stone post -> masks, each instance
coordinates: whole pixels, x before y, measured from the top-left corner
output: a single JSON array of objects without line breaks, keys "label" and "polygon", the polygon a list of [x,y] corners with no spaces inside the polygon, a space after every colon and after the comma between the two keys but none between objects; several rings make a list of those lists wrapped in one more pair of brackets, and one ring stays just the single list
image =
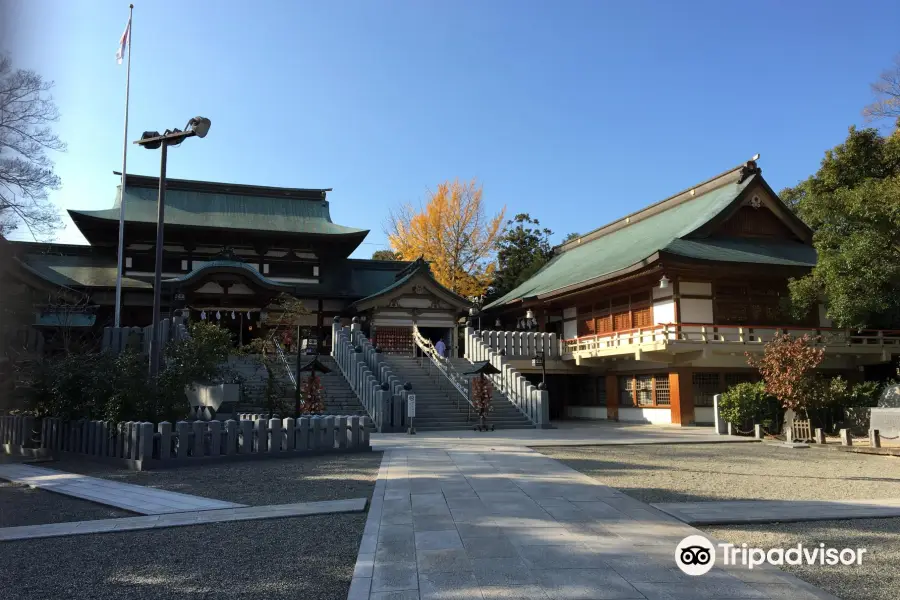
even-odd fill
[{"label": "stone post", "polygon": [[841,429],[839,432],[842,446],[852,446],[852,438],[848,429]]},{"label": "stone post", "polygon": [[330,450],[334,448],[335,439],[334,424],[334,417],[329,415],[323,418],[322,440],[320,444],[320,448]]},{"label": "stone post", "polygon": [[192,425],[193,441],[191,449],[191,454],[192,458],[199,458],[203,457],[205,453],[204,451],[205,423],[201,421],[194,421]]},{"label": "stone post", "polygon": [[139,424],[139,446],[137,459],[143,461],[153,459],[154,433],[154,428],[152,423],[148,422],[143,422]]},{"label": "stone post", "polygon": [[291,452],[294,451],[296,442],[295,427],[296,422],[294,418],[285,418],[283,421],[283,427],[285,435],[285,451]]},{"label": "stone post", "polygon": [[129,435],[131,442],[131,453],[129,458],[133,460],[138,458],[139,428],[140,422],[130,422],[130,430]]},{"label": "stone post", "polygon": [[266,452],[268,448],[268,425],[265,419],[261,418],[255,422],[256,436],[256,443],[255,452],[260,453]]},{"label": "stone post", "polygon": [[241,439],[240,454],[251,454],[253,451],[253,422],[249,420],[244,420],[239,422],[240,427]]},{"label": "stone post", "polygon": [[232,420],[225,421],[226,440],[224,453],[227,455],[234,455],[236,451],[238,432],[239,426],[238,421]]},{"label": "stone post", "polygon": [[319,416],[313,416],[310,421],[311,429],[310,427],[309,448],[314,450],[319,449],[322,439],[322,418]]},{"label": "stone post", "polygon": [[[347,416],[339,416],[335,418],[336,427],[335,434],[338,448],[346,448],[348,447]],[[383,392],[378,392],[379,396]]]},{"label": "stone post", "polygon": [[824,444],[826,443],[824,431],[820,428],[816,428],[814,431],[814,442],[817,444]]},{"label": "stone post", "polygon": [[726,423],[721,415],[719,406],[721,399],[721,394],[715,394],[713,397],[713,402],[715,431],[719,435],[724,435],[728,432]]},{"label": "stone post", "polygon": [[185,421],[179,421],[176,425],[176,431],[178,439],[177,454],[177,459],[185,459],[188,457],[189,439],[190,423]]},{"label": "stone post", "polygon": [[754,435],[755,439],[760,440],[764,439],[763,438],[762,426],[759,424],[755,424],[754,427]]},{"label": "stone post", "polygon": [[[279,453],[282,449],[282,421],[279,419],[273,418],[268,421],[268,425],[270,432],[270,436],[268,446],[268,451],[271,453]],[[260,445],[262,449],[264,446]]]},{"label": "stone post", "polygon": [[359,447],[361,438],[360,431],[360,417],[355,415],[349,417],[349,430],[350,446],[354,448]]},{"label": "stone post", "polygon": [[160,422],[158,428],[160,435],[160,454],[159,456],[160,460],[169,460],[171,456],[172,424],[169,422]]},{"label": "stone post", "polygon": [[733,426],[730,422],[726,424],[727,431],[727,435],[731,436],[734,435],[734,430]]},{"label": "stone post", "polygon": [[221,454],[222,440],[222,425],[221,421],[214,419],[208,423],[211,441],[210,444],[210,456],[217,456]]},{"label": "stone post", "polygon": [[299,435],[297,439],[296,450],[305,451],[309,448],[310,418],[305,416],[299,419],[297,426]]},{"label": "stone post", "polygon": [[872,429],[869,433],[869,437],[870,447],[875,448],[881,448],[880,437],[880,431],[876,429]]}]

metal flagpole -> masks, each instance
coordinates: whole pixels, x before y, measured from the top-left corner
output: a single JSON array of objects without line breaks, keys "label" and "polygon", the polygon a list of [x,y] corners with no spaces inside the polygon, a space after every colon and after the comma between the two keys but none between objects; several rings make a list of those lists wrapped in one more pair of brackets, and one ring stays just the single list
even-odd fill
[{"label": "metal flagpole", "polygon": [[118,255],[116,285],[115,320],[114,327],[120,327],[120,321],[122,298],[122,281],[124,262],[124,238],[125,216],[125,201],[128,135],[128,119],[130,84],[130,65],[131,53],[133,4],[130,4],[129,22],[127,26],[128,46],[127,50],[126,93],[123,151],[123,162],[121,176],[120,207],[118,241]]}]

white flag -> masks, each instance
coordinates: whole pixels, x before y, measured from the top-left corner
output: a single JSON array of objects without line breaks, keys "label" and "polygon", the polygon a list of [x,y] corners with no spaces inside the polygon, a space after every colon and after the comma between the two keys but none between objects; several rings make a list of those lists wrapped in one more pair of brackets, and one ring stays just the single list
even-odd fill
[{"label": "white flag", "polygon": [[117,63],[122,64],[123,59],[125,55],[126,49],[130,35],[131,20],[130,18],[120,39],[119,46],[116,55]]}]

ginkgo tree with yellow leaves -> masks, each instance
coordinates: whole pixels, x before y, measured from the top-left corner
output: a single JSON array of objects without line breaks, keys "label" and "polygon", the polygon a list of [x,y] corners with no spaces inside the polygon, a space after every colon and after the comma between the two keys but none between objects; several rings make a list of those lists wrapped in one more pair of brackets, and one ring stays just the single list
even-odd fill
[{"label": "ginkgo tree with yellow leaves", "polygon": [[483,200],[483,187],[474,179],[466,183],[458,180],[441,183],[429,196],[425,205],[418,208],[408,203],[391,213],[387,225],[389,244],[400,260],[414,260],[421,257],[428,261],[435,279],[447,288],[464,297],[480,296],[484,295],[492,281],[496,265],[496,243],[502,232],[505,208],[491,218],[487,216]]}]

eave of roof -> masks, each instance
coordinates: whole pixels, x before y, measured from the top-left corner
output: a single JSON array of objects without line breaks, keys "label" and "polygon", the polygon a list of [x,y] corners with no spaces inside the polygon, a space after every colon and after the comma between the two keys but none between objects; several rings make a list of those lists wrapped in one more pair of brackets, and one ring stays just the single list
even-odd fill
[{"label": "eave of roof", "polygon": [[239,261],[227,260],[214,260],[194,269],[188,273],[180,276],[161,281],[168,285],[189,283],[209,273],[220,271],[236,272],[248,276],[264,286],[273,289],[281,289],[288,290],[294,287],[290,284],[277,282],[267,277],[247,263]]}]

